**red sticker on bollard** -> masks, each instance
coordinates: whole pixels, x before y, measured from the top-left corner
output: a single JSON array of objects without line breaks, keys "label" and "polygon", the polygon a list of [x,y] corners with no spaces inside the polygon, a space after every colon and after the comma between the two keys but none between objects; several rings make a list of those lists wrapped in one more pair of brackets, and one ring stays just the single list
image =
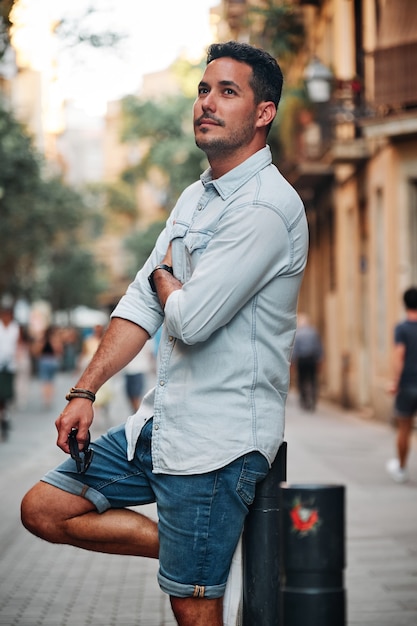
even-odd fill
[{"label": "red sticker on bollard", "polygon": [[315,532],[317,530],[321,523],[319,516],[318,509],[312,508],[312,506],[304,504],[298,499],[296,499],[292,508],[289,513],[293,524],[292,531],[298,532],[302,535],[306,535],[311,532]]}]

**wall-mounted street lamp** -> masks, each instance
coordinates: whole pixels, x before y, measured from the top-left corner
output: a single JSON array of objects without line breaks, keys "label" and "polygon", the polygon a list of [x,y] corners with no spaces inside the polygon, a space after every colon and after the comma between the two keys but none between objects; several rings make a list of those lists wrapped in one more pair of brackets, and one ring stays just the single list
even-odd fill
[{"label": "wall-mounted street lamp", "polygon": [[304,134],[305,148],[311,158],[318,158],[326,149],[332,137],[332,128],[330,122],[329,113],[330,97],[331,99],[333,77],[332,73],[317,57],[313,57],[305,70],[304,76],[308,97],[310,101],[314,106],[314,117],[312,121],[305,129]]},{"label": "wall-mounted street lamp", "polygon": [[304,75],[309,99],[314,103],[320,103],[329,102],[331,95],[331,91],[333,76],[329,68],[322,63],[318,58],[314,57],[307,66]]}]

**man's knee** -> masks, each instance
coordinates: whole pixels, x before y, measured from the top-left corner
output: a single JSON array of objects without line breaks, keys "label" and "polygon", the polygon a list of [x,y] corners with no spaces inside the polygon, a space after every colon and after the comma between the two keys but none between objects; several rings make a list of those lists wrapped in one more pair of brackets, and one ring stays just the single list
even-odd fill
[{"label": "man's knee", "polygon": [[83,498],[71,494],[49,484],[39,481],[24,497],[21,504],[21,517],[22,523],[28,531],[37,536],[53,543],[65,543],[65,530],[66,522],[70,519],[94,509],[93,505]]},{"label": "man's knee", "polygon": [[42,491],[42,483],[39,483],[32,488],[24,497],[21,504],[21,520],[24,527],[32,533],[38,536],[42,536],[42,519],[44,515]]}]

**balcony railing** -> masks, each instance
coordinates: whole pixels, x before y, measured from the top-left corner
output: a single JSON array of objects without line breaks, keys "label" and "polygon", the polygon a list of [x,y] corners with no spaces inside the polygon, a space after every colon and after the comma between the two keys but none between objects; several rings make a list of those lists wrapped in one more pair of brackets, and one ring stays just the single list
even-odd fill
[{"label": "balcony railing", "polygon": [[415,70],[417,65],[417,41],[374,51],[375,75],[375,86],[374,105],[378,107],[384,106],[395,108],[401,108],[413,105],[417,105],[417,83],[414,79]]}]

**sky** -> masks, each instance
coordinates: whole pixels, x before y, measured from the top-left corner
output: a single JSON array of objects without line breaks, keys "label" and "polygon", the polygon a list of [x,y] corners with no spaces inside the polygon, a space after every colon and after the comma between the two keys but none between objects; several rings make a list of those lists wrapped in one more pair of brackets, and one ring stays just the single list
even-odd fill
[{"label": "sky", "polygon": [[[26,27],[21,34],[21,42],[33,66],[39,68],[49,59],[51,47],[58,46],[57,86],[66,99],[70,100],[79,108],[90,114],[104,114],[107,102],[138,91],[144,74],[165,69],[181,54],[186,53],[193,58],[200,58],[211,41],[209,14],[210,7],[217,6],[219,0],[20,0]],[[83,15],[87,6],[92,6],[97,10],[81,24],[104,32],[110,28],[127,36],[117,50],[95,50],[82,45],[64,52],[56,42],[51,42],[46,26],[51,19],[74,18]]]}]

